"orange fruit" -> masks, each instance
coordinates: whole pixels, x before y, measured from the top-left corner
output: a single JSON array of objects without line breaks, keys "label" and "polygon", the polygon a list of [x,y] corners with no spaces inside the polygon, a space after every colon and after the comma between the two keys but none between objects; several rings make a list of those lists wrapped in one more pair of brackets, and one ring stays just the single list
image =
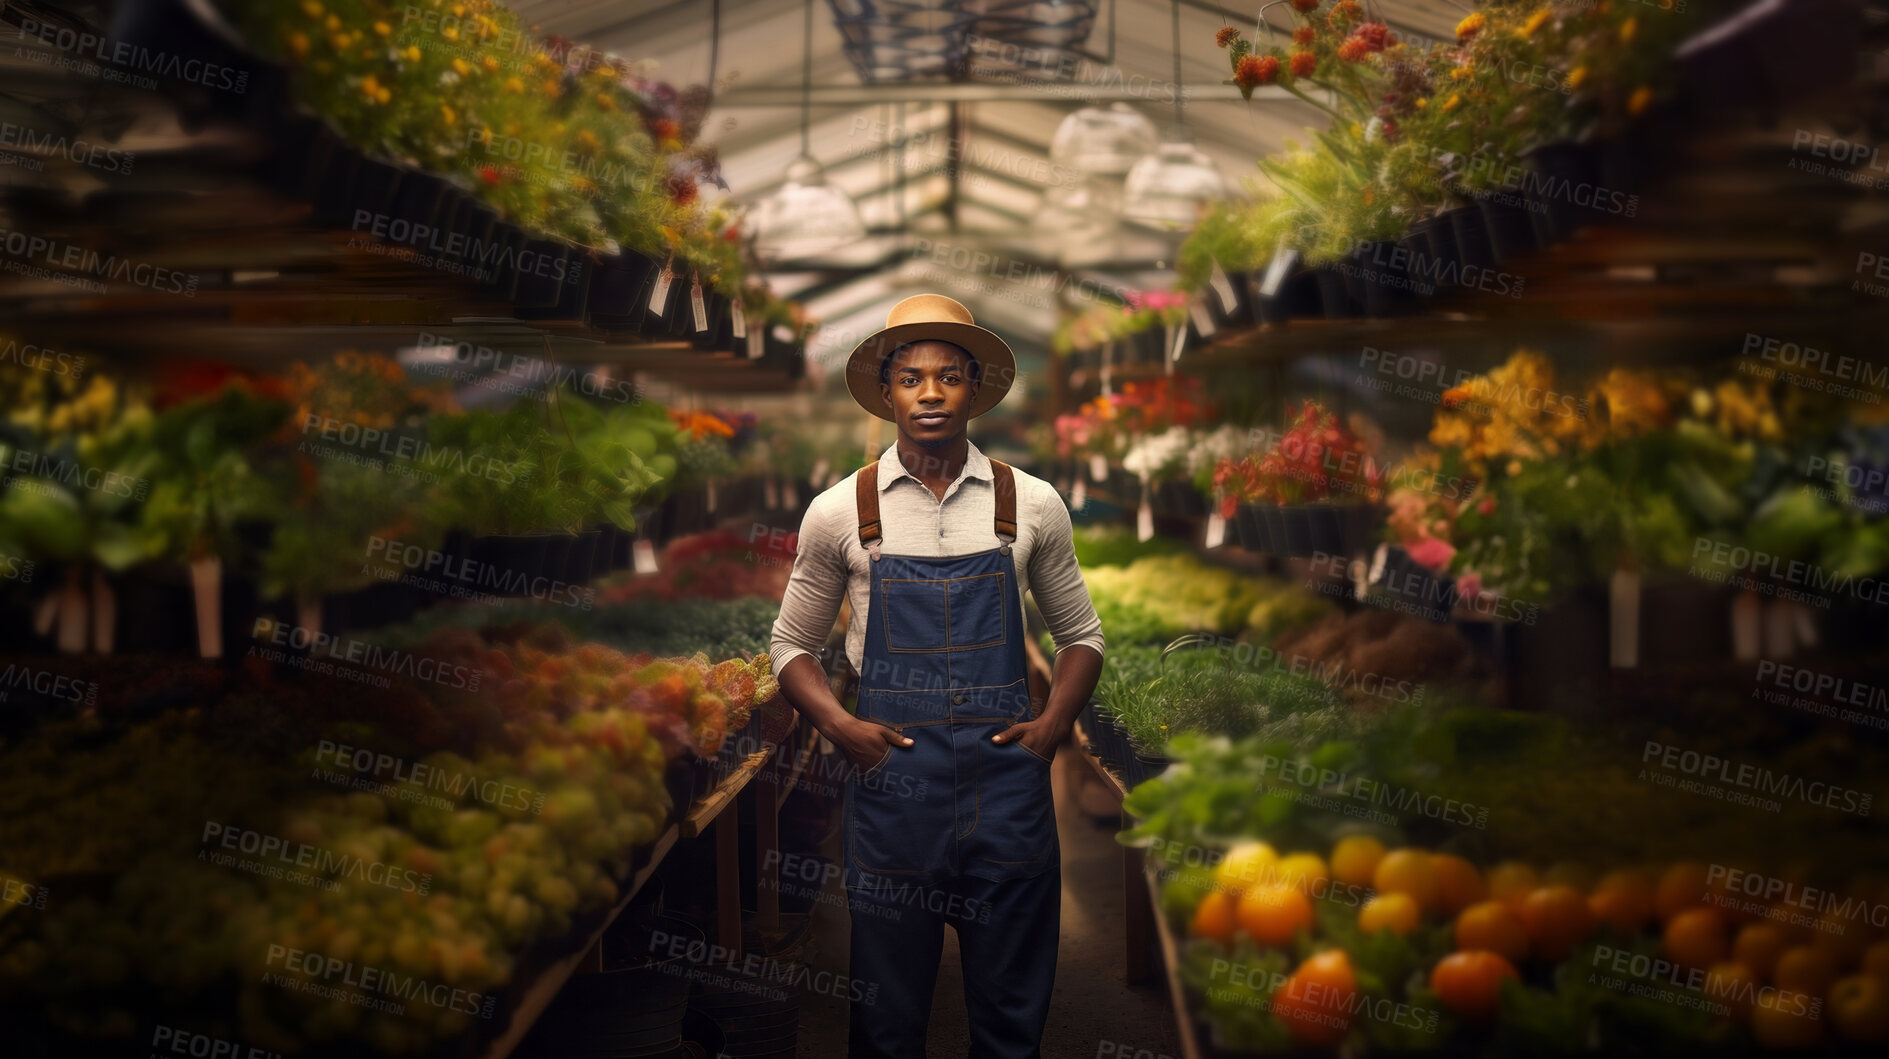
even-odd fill
[{"label": "orange fruit", "polygon": [[1488,898],[1512,905],[1517,904],[1538,886],[1538,876],[1532,867],[1522,862],[1506,861],[1493,866],[1486,875]]},{"label": "orange fruit", "polygon": [[1292,943],[1298,930],[1311,928],[1313,922],[1313,909],[1310,901],[1304,893],[1293,887],[1275,884],[1247,890],[1238,900],[1236,913],[1240,927],[1261,944],[1284,946]]},{"label": "orange fruit", "polygon": [[1786,950],[1779,956],[1772,973],[1772,983],[1778,990],[1803,993],[1813,997],[1823,997],[1841,973],[1831,951],[1808,945],[1798,945]]},{"label": "orange fruit", "polygon": [[1453,934],[1456,947],[1459,951],[1490,951],[1514,962],[1527,957],[1530,946],[1530,937],[1526,928],[1508,905],[1495,899],[1472,905],[1457,916]]},{"label": "orange fruit", "polygon": [[1399,936],[1405,936],[1419,924],[1421,911],[1415,899],[1405,893],[1382,893],[1371,898],[1360,911],[1358,918],[1358,927],[1367,935],[1386,929]]},{"label": "orange fruit", "polygon": [[1882,940],[1874,943],[1866,949],[1861,961],[1861,971],[1866,974],[1889,980],[1889,940]]},{"label": "orange fruit", "polygon": [[1488,1021],[1499,1009],[1501,981],[1505,978],[1519,978],[1519,973],[1510,962],[1494,952],[1478,950],[1457,952],[1444,957],[1431,972],[1428,986],[1451,1012],[1471,1022]]},{"label": "orange fruit", "polygon": [[1729,1007],[1733,1010],[1733,1017],[1742,1020],[1748,1016],[1752,1000],[1757,996],[1757,976],[1747,965],[1734,961],[1722,961],[1711,965],[1706,972],[1703,989],[1706,998]]},{"label": "orange fruit", "polygon": [[1889,1041],[1889,980],[1869,975],[1854,975],[1835,982],[1828,992],[1828,1014],[1837,1033],[1848,1040],[1865,1043],[1881,1044]]},{"label": "orange fruit", "polygon": [[1387,851],[1381,841],[1369,835],[1351,835],[1340,840],[1333,849],[1330,864],[1332,877],[1351,886],[1366,887],[1372,884],[1376,867]]},{"label": "orange fruit", "polygon": [[1356,991],[1356,977],[1343,950],[1327,950],[1309,958],[1271,995],[1271,1012],[1285,1024],[1296,1043],[1329,1048],[1342,1041],[1348,1028],[1350,1006]]},{"label": "orange fruit", "polygon": [[1276,882],[1281,885],[1290,886],[1310,896],[1325,894],[1330,874],[1322,857],[1310,852],[1296,852],[1280,859],[1276,866]]},{"label": "orange fruit", "polygon": [[1663,934],[1663,950],[1666,956],[1683,966],[1691,968],[1705,968],[1726,959],[1731,950],[1729,928],[1723,916],[1714,908],[1692,908],[1679,912],[1666,923]]},{"label": "orange fruit", "polygon": [[1586,939],[1594,931],[1595,921],[1584,895],[1572,886],[1562,884],[1539,888],[1522,901],[1517,913],[1531,940],[1535,956],[1555,962],[1566,958],[1577,944]]},{"label": "orange fruit", "polygon": [[1225,857],[1214,870],[1214,883],[1217,888],[1235,897],[1253,886],[1270,882],[1269,873],[1279,857],[1269,844],[1258,841],[1249,841],[1237,844],[1228,851]]},{"label": "orange fruit", "polygon": [[1707,880],[1708,868],[1703,864],[1693,860],[1673,865],[1662,875],[1656,888],[1655,907],[1662,922],[1669,920],[1685,909],[1704,905],[1708,889]]},{"label": "orange fruit", "polygon": [[1818,918],[1809,940],[1810,945],[1830,951],[1840,969],[1859,967],[1869,943],[1868,939],[1863,933],[1865,923],[1848,919],[1833,912],[1827,912]]},{"label": "orange fruit", "polygon": [[1758,996],[1749,1018],[1749,1027],[1754,1038],[1765,1047],[1784,1049],[1802,1049],[1816,1046],[1821,1034],[1821,1021],[1809,1012],[1803,998],[1781,993],[1763,993]]},{"label": "orange fruit", "polygon": [[1204,895],[1194,911],[1189,928],[1190,935],[1225,943],[1231,942],[1238,923],[1236,916],[1235,899],[1225,892],[1213,890]]},{"label": "orange fruit", "polygon": [[1655,890],[1653,882],[1645,873],[1634,870],[1614,870],[1602,876],[1588,900],[1590,910],[1597,921],[1627,935],[1636,934],[1655,914]]},{"label": "orange fruit", "polygon": [[1732,959],[1750,969],[1759,982],[1768,981],[1782,953],[1792,946],[1792,937],[1781,925],[1767,920],[1747,924],[1739,930],[1732,948]]},{"label": "orange fruit", "polygon": [[1404,848],[1389,852],[1380,860],[1373,875],[1373,884],[1380,893],[1407,893],[1425,909],[1437,906],[1438,885],[1430,854],[1424,850],[1416,848]]},{"label": "orange fruit", "polygon": [[1439,910],[1448,915],[1453,915],[1487,897],[1487,889],[1479,870],[1466,859],[1450,854],[1434,854],[1431,859],[1432,869],[1437,879],[1437,899]]}]

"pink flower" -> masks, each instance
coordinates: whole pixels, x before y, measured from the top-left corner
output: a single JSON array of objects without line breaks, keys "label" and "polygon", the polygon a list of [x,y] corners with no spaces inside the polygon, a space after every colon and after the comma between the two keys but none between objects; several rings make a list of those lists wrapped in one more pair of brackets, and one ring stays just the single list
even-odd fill
[{"label": "pink flower", "polygon": [[1465,599],[1476,600],[1484,593],[1480,575],[1474,572],[1467,572],[1456,579],[1456,586],[1459,596]]},{"label": "pink flower", "polygon": [[1430,537],[1406,546],[1411,559],[1432,570],[1440,572],[1447,570],[1456,550],[1451,544],[1438,538]]},{"label": "pink flower", "polygon": [[1495,499],[1492,495],[1482,499],[1477,506],[1477,513],[1483,516],[1488,516],[1492,514],[1495,508]]}]

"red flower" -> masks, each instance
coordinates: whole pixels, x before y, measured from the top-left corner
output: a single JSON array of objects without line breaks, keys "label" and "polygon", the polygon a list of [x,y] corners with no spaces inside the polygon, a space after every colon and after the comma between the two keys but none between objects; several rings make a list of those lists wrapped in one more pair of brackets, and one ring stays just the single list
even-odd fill
[{"label": "red flower", "polygon": [[1291,0],[1291,6],[1296,10],[1302,13],[1307,13],[1315,9],[1319,6],[1320,0]]},{"label": "red flower", "polygon": [[1353,0],[1340,0],[1332,9],[1328,16],[1328,23],[1335,28],[1343,29],[1346,24],[1362,19],[1363,11],[1361,5]]},{"label": "red flower", "polygon": [[502,178],[499,170],[495,167],[488,164],[480,168],[480,177],[487,185],[494,186],[500,183]]},{"label": "red flower", "polygon": [[678,205],[687,205],[696,199],[698,191],[697,183],[692,177],[679,175],[669,177],[665,182],[665,189],[670,199]]},{"label": "red flower", "polygon": [[1295,51],[1290,58],[1289,68],[1294,77],[1308,77],[1314,72],[1317,64],[1317,58],[1314,53],[1307,51]]},{"label": "red flower", "polygon": [[1386,24],[1379,22],[1367,22],[1354,29],[1350,35],[1354,38],[1365,40],[1370,46],[1372,51],[1384,51],[1390,44],[1389,28]]},{"label": "red flower", "polygon": [[1317,34],[1314,26],[1308,25],[1294,29],[1293,39],[1296,44],[1303,45],[1311,44],[1315,39]]},{"label": "red flower", "polygon": [[680,135],[680,130],[677,123],[667,118],[658,118],[649,123],[650,132],[658,140],[678,139]]},{"label": "red flower", "polygon": [[1226,48],[1240,36],[1240,31],[1234,26],[1223,26],[1216,35],[1216,42],[1220,48]]},{"label": "red flower", "polygon": [[1360,61],[1370,54],[1370,49],[1367,43],[1357,38],[1353,37],[1345,40],[1339,47],[1337,53],[1339,58],[1346,62],[1355,63]]},{"label": "red flower", "polygon": [[1235,83],[1241,87],[1245,88],[1272,83],[1276,79],[1280,63],[1275,56],[1246,56],[1241,59],[1235,73]]}]

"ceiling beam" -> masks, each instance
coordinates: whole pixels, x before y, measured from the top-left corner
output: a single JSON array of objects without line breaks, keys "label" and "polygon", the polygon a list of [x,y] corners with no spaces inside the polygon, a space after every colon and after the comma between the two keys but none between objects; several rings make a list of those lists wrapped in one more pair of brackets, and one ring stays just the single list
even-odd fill
[{"label": "ceiling beam", "polygon": [[[814,85],[810,90],[810,103],[815,106],[862,106],[893,102],[924,103],[1069,102],[1094,103],[1147,101],[1148,91],[1127,86],[1112,88],[1046,82],[1038,85],[986,83],[913,83],[858,85]],[[716,104],[728,107],[798,107],[801,103],[800,87],[749,86],[733,88],[716,96]],[[1181,86],[1186,102],[1241,101],[1237,86],[1217,83]],[[1303,102],[1278,85],[1255,88],[1251,99],[1266,102]]]}]

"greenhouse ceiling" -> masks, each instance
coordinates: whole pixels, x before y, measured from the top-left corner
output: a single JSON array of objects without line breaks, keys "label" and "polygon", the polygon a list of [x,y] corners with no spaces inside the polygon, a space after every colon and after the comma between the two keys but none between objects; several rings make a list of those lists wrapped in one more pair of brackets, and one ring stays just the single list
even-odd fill
[{"label": "greenhouse ceiling", "polygon": [[[1262,88],[1247,102],[1227,83],[1226,54],[1213,42],[1217,29],[1230,23],[1253,35],[1258,5],[1183,0],[896,0],[813,0],[809,148],[831,183],[845,189],[857,204],[871,236],[812,265],[783,266],[770,276],[778,292],[802,298],[824,327],[807,352],[816,371],[880,325],[891,302],[921,289],[950,293],[1011,339],[1028,364],[1039,357],[1057,323],[1055,288],[1080,294],[1103,287],[1166,286],[1146,271],[1168,268],[1177,239],[1102,220],[1091,230],[1041,221],[1047,196],[1071,179],[1071,170],[1050,163],[1050,142],[1063,118],[1089,102],[1122,102],[1148,118],[1165,139],[1175,128],[1179,96],[1183,134],[1211,158],[1232,188],[1259,179],[1255,163],[1325,123],[1321,111],[1277,89]],[[513,0],[514,9],[540,30],[653,64],[651,75],[682,88],[715,82],[701,138],[717,146],[730,197],[750,206],[774,192],[801,149],[803,0]],[[1086,37],[1066,53],[1007,44],[957,23],[967,62],[950,76],[923,68],[923,46],[910,58],[918,73],[865,79],[837,24],[901,10],[922,29],[950,31],[955,15],[948,10],[1004,13],[1049,23],[1094,9]],[[1466,8],[1441,0],[1397,0],[1365,6],[1400,35],[1430,41],[1447,39]],[[1064,258],[1110,263],[1090,281],[1057,277],[1059,242]],[[1290,25],[1287,5],[1269,11],[1274,30]]]}]

